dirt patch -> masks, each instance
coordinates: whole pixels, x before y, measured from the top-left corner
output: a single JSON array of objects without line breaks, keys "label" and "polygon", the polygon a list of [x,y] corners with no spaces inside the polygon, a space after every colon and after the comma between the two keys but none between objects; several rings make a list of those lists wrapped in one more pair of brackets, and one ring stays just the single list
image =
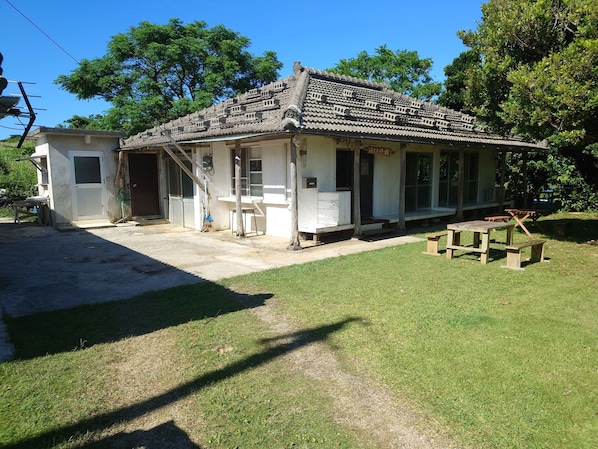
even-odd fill
[{"label": "dirt patch", "polygon": [[[110,368],[113,372],[115,391],[108,396],[116,399],[113,408],[124,410],[121,421],[114,423],[93,439],[100,438],[104,447],[115,449],[153,447],[185,449],[203,447],[201,441],[193,441],[187,432],[202,426],[193,410],[192,399],[175,395],[160,402],[159,406],[140,410],[136,406],[176,390],[181,381],[172,370],[185,364],[178,355],[172,336],[166,330],[130,338],[113,344],[113,362]],[[309,377],[334,403],[334,419],[341,425],[351,430],[363,440],[384,448],[435,449],[457,447],[449,439],[434,431],[435,423],[424,421],[421,415],[394,397],[388,389],[377,384],[365,375],[357,375],[346,371],[331,349],[319,341],[300,345],[279,359],[289,371]],[[275,301],[271,301],[266,305],[252,309],[259,319],[269,327],[269,337],[278,344],[285,344],[284,337],[295,334],[300,330],[290,319],[276,311]],[[224,345],[213,349],[220,353],[230,352],[231,347]],[[131,413],[126,412],[132,406]]]},{"label": "dirt patch", "polygon": [[[422,449],[457,448],[456,444],[433,430],[435,423],[425,422],[420,414],[403,403],[396,400],[387,389],[377,384],[366,376],[352,374],[343,369],[338,359],[324,343],[314,342],[300,347],[282,357],[288,369],[310,377],[334,400],[335,408],[334,415],[338,422],[350,429],[357,429],[367,436],[370,441],[375,441],[383,447],[391,449],[399,448]],[[254,313],[272,329],[273,337],[293,334],[298,330],[288,318],[276,312],[272,303],[253,309]]]},{"label": "dirt patch", "polygon": [[191,440],[184,428],[201,425],[196,416],[190,417],[188,412],[191,399],[172,396],[172,400],[165,400],[155,407],[150,407],[142,412],[135,408],[136,404],[150,403],[157,397],[177,389],[177,374],[172,372],[184,363],[177,359],[173,340],[167,332],[156,332],[151,334],[130,338],[114,344],[115,360],[111,367],[114,372],[114,385],[117,392],[118,404],[114,404],[115,408],[131,409],[131,417],[124,413],[121,421],[103,431],[100,437],[104,446],[114,449],[144,448],[157,447],[168,449],[198,449],[198,443]]}]

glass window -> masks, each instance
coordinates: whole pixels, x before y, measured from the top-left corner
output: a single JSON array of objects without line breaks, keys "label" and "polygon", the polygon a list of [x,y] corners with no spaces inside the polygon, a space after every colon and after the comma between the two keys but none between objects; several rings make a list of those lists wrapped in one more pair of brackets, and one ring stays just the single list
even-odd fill
[{"label": "glass window", "polygon": [[[453,206],[457,204],[458,198],[459,158],[459,151],[442,151],[440,157],[439,201],[439,206]],[[464,157],[465,166],[464,169],[464,202],[477,202],[479,170],[479,153],[475,152],[465,152]]]},{"label": "glass window", "polygon": [[[193,198],[194,192],[194,183],[192,179],[181,169],[181,176],[182,190],[183,198]],[[193,172],[192,164],[188,161],[183,161],[184,164],[189,171]]]},{"label": "glass window", "polygon": [[442,151],[440,157],[439,196],[439,206],[444,207],[456,204],[458,196],[459,162],[459,153],[454,151],[450,152]]},{"label": "glass window", "polygon": [[432,179],[432,169],[433,155],[430,153],[406,153],[406,160],[405,211],[415,211],[425,209],[431,207]]},{"label": "glass window", "polygon": [[337,149],[336,154],[336,186],[337,190],[350,190],[353,185],[353,152],[348,149]]},{"label": "glass window", "polygon": [[[193,180],[186,174],[174,160],[170,159],[168,161],[168,173],[169,195],[174,197],[193,198],[194,190],[193,184],[194,184]],[[192,164],[188,161],[183,161],[184,165],[192,172]]]},{"label": "glass window", "polygon": [[169,196],[180,197],[181,195],[181,186],[180,167],[171,159],[169,159],[168,162],[169,187]]},{"label": "glass window", "polygon": [[[241,194],[244,196],[263,197],[263,178],[261,152],[261,148],[241,148],[241,160],[240,164],[241,172]],[[236,195],[235,186],[235,149],[231,149],[231,191],[232,195]]]},{"label": "glass window", "polygon": [[74,156],[75,183],[80,184],[97,184],[101,183],[100,157],[97,157]]}]

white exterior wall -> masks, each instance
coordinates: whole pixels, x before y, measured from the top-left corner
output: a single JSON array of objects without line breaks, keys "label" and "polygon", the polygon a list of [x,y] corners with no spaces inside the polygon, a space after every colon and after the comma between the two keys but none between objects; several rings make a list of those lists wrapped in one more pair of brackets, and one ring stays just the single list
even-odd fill
[{"label": "white exterior wall", "polygon": [[48,180],[48,185],[42,184],[42,174],[38,171],[39,192],[40,196],[49,196],[52,218],[52,225],[57,226],[71,223],[74,219],[73,212],[73,200],[72,196],[73,176],[69,152],[103,152],[103,162],[102,173],[105,190],[104,218],[110,221],[117,221],[120,217],[120,209],[116,199],[116,193],[117,189],[114,185],[116,170],[117,156],[114,150],[118,145],[118,138],[109,137],[75,135],[46,134],[37,138],[35,155],[47,156]]},{"label": "white exterior wall", "polygon": [[[310,137],[303,139],[303,143],[301,149],[306,154],[301,155],[297,162],[298,172],[297,178],[298,188],[298,220],[300,228],[310,226],[318,223],[318,192],[336,192],[336,147],[335,143],[332,139],[321,137]],[[316,178],[317,182],[317,188],[308,188],[304,186],[304,178]]]},{"label": "white exterior wall", "polygon": [[[242,207],[255,209],[259,233],[287,238],[291,236],[290,186],[290,138],[249,144],[261,149],[264,197],[258,198],[242,197]],[[336,150],[347,145],[338,144],[332,137],[304,136],[297,157],[298,219],[300,228],[313,226],[322,221],[322,200],[337,202],[336,198],[331,199],[321,193],[336,192]],[[399,180],[401,151],[431,153],[433,157],[433,190],[432,207],[438,207],[439,160],[443,146],[416,144],[402,144],[390,142],[363,141],[363,146],[378,146],[392,149],[390,156],[378,154],[374,155],[373,213],[376,217],[399,218],[399,206],[400,191]],[[200,163],[204,155],[212,154],[214,169],[213,174],[207,175],[210,214],[214,220],[212,228],[216,230],[234,229],[236,222],[232,212],[235,208],[235,197],[230,193],[233,175],[230,157],[234,142],[217,142],[198,148],[196,157]],[[495,153],[489,150],[480,150],[480,163],[479,201],[484,203],[486,190],[494,187]],[[350,192],[342,192],[337,200],[346,209],[350,209]],[[309,188],[304,185],[304,178],[317,178],[317,188]],[[247,231],[255,231],[252,217],[245,222]],[[341,217],[346,216],[346,210],[339,213]],[[204,194],[198,189],[198,197]],[[349,212],[349,223],[353,220]],[[200,204],[204,199],[198,198]]]}]

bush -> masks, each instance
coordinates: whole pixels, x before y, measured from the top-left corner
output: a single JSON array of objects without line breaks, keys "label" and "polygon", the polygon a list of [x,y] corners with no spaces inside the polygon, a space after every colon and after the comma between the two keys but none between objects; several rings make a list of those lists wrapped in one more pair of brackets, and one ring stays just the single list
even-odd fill
[{"label": "bush", "polygon": [[6,140],[0,141],[0,189],[4,189],[4,195],[0,195],[0,206],[10,203],[11,199],[18,198],[23,198],[37,194],[37,173],[35,167],[27,161],[17,160],[22,158],[26,158],[32,155],[35,149],[34,142],[26,141],[22,148],[17,148],[18,138],[11,138]]}]

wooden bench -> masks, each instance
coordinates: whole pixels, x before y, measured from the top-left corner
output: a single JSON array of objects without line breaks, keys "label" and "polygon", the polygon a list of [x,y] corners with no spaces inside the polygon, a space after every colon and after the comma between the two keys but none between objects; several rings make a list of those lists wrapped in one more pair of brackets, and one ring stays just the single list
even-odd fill
[{"label": "wooden bench", "polygon": [[427,251],[424,253],[426,254],[438,256],[440,255],[439,249],[439,241],[441,237],[448,235],[448,231],[444,230],[446,231],[442,231],[435,233],[427,235]]},{"label": "wooden bench", "polygon": [[495,222],[499,221],[508,222],[512,217],[509,215],[498,215],[496,216],[490,216],[483,218],[487,221]]},{"label": "wooden bench", "polygon": [[511,244],[506,246],[507,258],[507,265],[502,267],[517,270],[525,270],[521,266],[521,253],[524,248],[531,247],[531,255],[530,262],[542,262],[544,259],[544,246],[545,240],[529,240],[521,243]]},{"label": "wooden bench", "polygon": [[[440,256],[439,247],[439,242],[440,238],[448,235],[448,230],[443,230],[445,231],[440,231],[436,233],[428,234],[427,237],[427,251],[423,254],[427,254],[436,256]],[[456,232],[454,237],[457,241],[454,244],[459,244],[460,232]]]}]

